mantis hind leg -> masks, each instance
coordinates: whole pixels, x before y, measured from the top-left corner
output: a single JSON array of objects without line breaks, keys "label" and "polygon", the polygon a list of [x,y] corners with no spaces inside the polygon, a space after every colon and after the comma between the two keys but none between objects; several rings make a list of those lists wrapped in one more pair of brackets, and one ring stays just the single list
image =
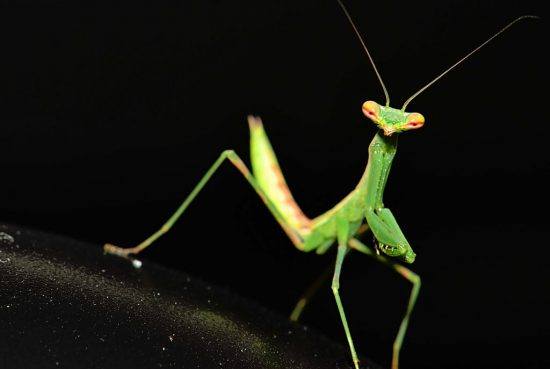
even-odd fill
[{"label": "mantis hind leg", "polygon": [[333,272],[333,266],[331,265],[324,270],[324,271],[308,288],[305,292],[300,298],[296,304],[290,316],[290,320],[297,322],[306,306],[317,292],[325,283],[329,278]]},{"label": "mantis hind leg", "polygon": [[409,298],[406,311],[393,344],[391,369],[398,369],[399,365],[399,356],[405,334],[407,330],[409,319],[417,299],[421,284],[420,277],[416,274],[400,264],[392,262],[383,256],[378,255],[365,245],[353,237],[348,243],[350,247],[376,259],[391,268],[403,277],[412,283],[413,286]]},{"label": "mantis hind leg", "polygon": [[301,244],[301,240],[298,234],[289,226],[284,221],[282,217],[257,183],[247,167],[237,154],[232,150],[225,150],[209,169],[191,192],[169,219],[163,224],[161,228],[148,237],[139,244],[133,247],[125,248],[120,247],[109,244],[104,244],[104,252],[124,257],[137,254],[148,247],[169,230],[185,211],[217,170],[225,160],[229,160],[239,171],[256,191],[295,245],[300,248]]}]

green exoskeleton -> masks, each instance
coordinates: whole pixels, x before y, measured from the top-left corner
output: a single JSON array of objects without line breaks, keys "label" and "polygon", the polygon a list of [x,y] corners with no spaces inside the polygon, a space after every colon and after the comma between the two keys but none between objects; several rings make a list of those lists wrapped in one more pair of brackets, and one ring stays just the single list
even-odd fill
[{"label": "green exoskeleton", "polygon": [[[369,158],[364,172],[356,187],[333,208],[313,219],[307,217],[296,203],[287,185],[260,118],[249,115],[251,172],[234,150],[224,151],[176,211],[160,229],[135,247],[122,248],[109,244],[104,245],[106,252],[126,257],[137,254],[146,248],[170,229],[191,203],[223,162],[227,160],[234,165],[258,194],[297,249],[304,252],[326,253],[332,245],[337,244],[337,252],[332,281],[332,288],[355,368],[359,369],[359,360],[339,294],[340,276],[343,262],[348,252],[352,249],[369,256],[385,264],[412,283],[410,297],[393,345],[392,369],[398,369],[399,355],[411,313],[420,289],[420,277],[397,261],[409,264],[414,262],[416,255],[403,233],[391,210],[384,205],[383,197],[390,170],[396,151],[398,134],[424,126],[425,118],[419,113],[409,113],[404,110],[412,100],[441,77],[519,20],[534,17],[524,16],[516,19],[419,90],[408,99],[400,109],[389,107],[389,96],[381,77],[365,44],[344,5],[338,1],[358,37],[382,86],[386,99],[385,106],[368,100],[362,106],[363,114],[377,125],[378,130],[369,146]],[[291,314],[291,320],[298,320],[309,298],[316,288],[312,288],[300,300]],[[374,235],[374,250],[361,242],[358,237],[369,231]]]}]

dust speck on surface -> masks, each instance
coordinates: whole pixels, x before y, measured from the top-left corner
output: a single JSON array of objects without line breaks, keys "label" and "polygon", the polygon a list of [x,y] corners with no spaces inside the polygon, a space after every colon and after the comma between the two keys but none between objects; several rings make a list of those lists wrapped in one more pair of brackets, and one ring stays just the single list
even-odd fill
[{"label": "dust speck on surface", "polygon": [[[299,369],[336,369],[335,363],[342,361],[338,369],[353,369],[347,363],[348,353],[347,349],[307,330],[252,302],[180,272],[169,270],[147,262],[139,269],[134,269],[139,260],[127,260],[103,256],[98,245],[88,245],[61,237],[25,231],[17,237],[12,247],[0,243],[0,259],[10,258],[10,263],[0,263],[2,286],[0,290],[0,313],[9,324],[2,326],[2,336],[13,342],[20,341],[26,344],[17,347],[7,346],[9,356],[24,360],[34,360],[39,366],[21,365],[24,369],[52,367],[75,368],[116,368],[127,367],[149,369],[157,367],[185,368],[264,369],[286,368]],[[50,359],[46,366],[42,361],[44,355]],[[8,234],[16,235],[15,229]]]}]

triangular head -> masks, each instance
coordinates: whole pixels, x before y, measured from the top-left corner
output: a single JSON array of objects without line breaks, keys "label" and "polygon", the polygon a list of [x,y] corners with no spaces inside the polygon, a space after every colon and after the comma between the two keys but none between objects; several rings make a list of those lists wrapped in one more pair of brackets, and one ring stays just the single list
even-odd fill
[{"label": "triangular head", "polygon": [[367,101],[362,105],[362,110],[366,117],[372,120],[383,131],[386,136],[401,132],[420,128],[424,125],[425,119],[423,115],[415,112],[410,113],[387,106],[382,106],[373,101]]}]

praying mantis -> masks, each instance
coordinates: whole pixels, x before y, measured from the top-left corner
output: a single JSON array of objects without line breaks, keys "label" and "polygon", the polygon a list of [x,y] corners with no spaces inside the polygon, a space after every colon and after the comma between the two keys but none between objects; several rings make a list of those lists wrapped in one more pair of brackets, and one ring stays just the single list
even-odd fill
[{"label": "praying mantis", "polygon": [[[391,210],[384,205],[383,197],[393,160],[396,153],[398,134],[422,128],[426,120],[421,113],[405,111],[410,102],[434,83],[496,37],[520,20],[538,17],[529,15],[522,16],[509,23],[495,34],[409,97],[400,109],[390,107],[389,94],[373,59],[359,31],[341,0],[337,0],[360,42],[384,92],[386,101],[384,105],[369,100],[362,104],[362,113],[377,126],[378,130],[368,148],[369,158],[364,172],[355,188],[336,205],[324,213],[312,219],[305,215],[292,196],[260,118],[249,115],[251,171],[233,149],[223,151],[188,196],[161,228],[135,247],[124,248],[109,244],[104,245],[105,252],[124,257],[138,254],[171,229],[222,164],[227,160],[240,172],[259,196],[296,248],[304,252],[315,252],[320,255],[325,254],[333,245],[337,246],[336,257],[331,286],[346,337],[354,367],[359,369],[360,363],[339,292],[342,267],[347,254],[353,250],[371,257],[387,266],[412,284],[408,302],[393,344],[391,368],[398,369],[400,352],[411,314],[418,296],[421,284],[420,277],[401,263],[410,264],[414,262],[416,255]],[[291,320],[297,321],[311,296],[318,286],[309,290],[298,302],[291,315]],[[370,231],[374,237],[374,248],[367,246],[358,238]]]}]

